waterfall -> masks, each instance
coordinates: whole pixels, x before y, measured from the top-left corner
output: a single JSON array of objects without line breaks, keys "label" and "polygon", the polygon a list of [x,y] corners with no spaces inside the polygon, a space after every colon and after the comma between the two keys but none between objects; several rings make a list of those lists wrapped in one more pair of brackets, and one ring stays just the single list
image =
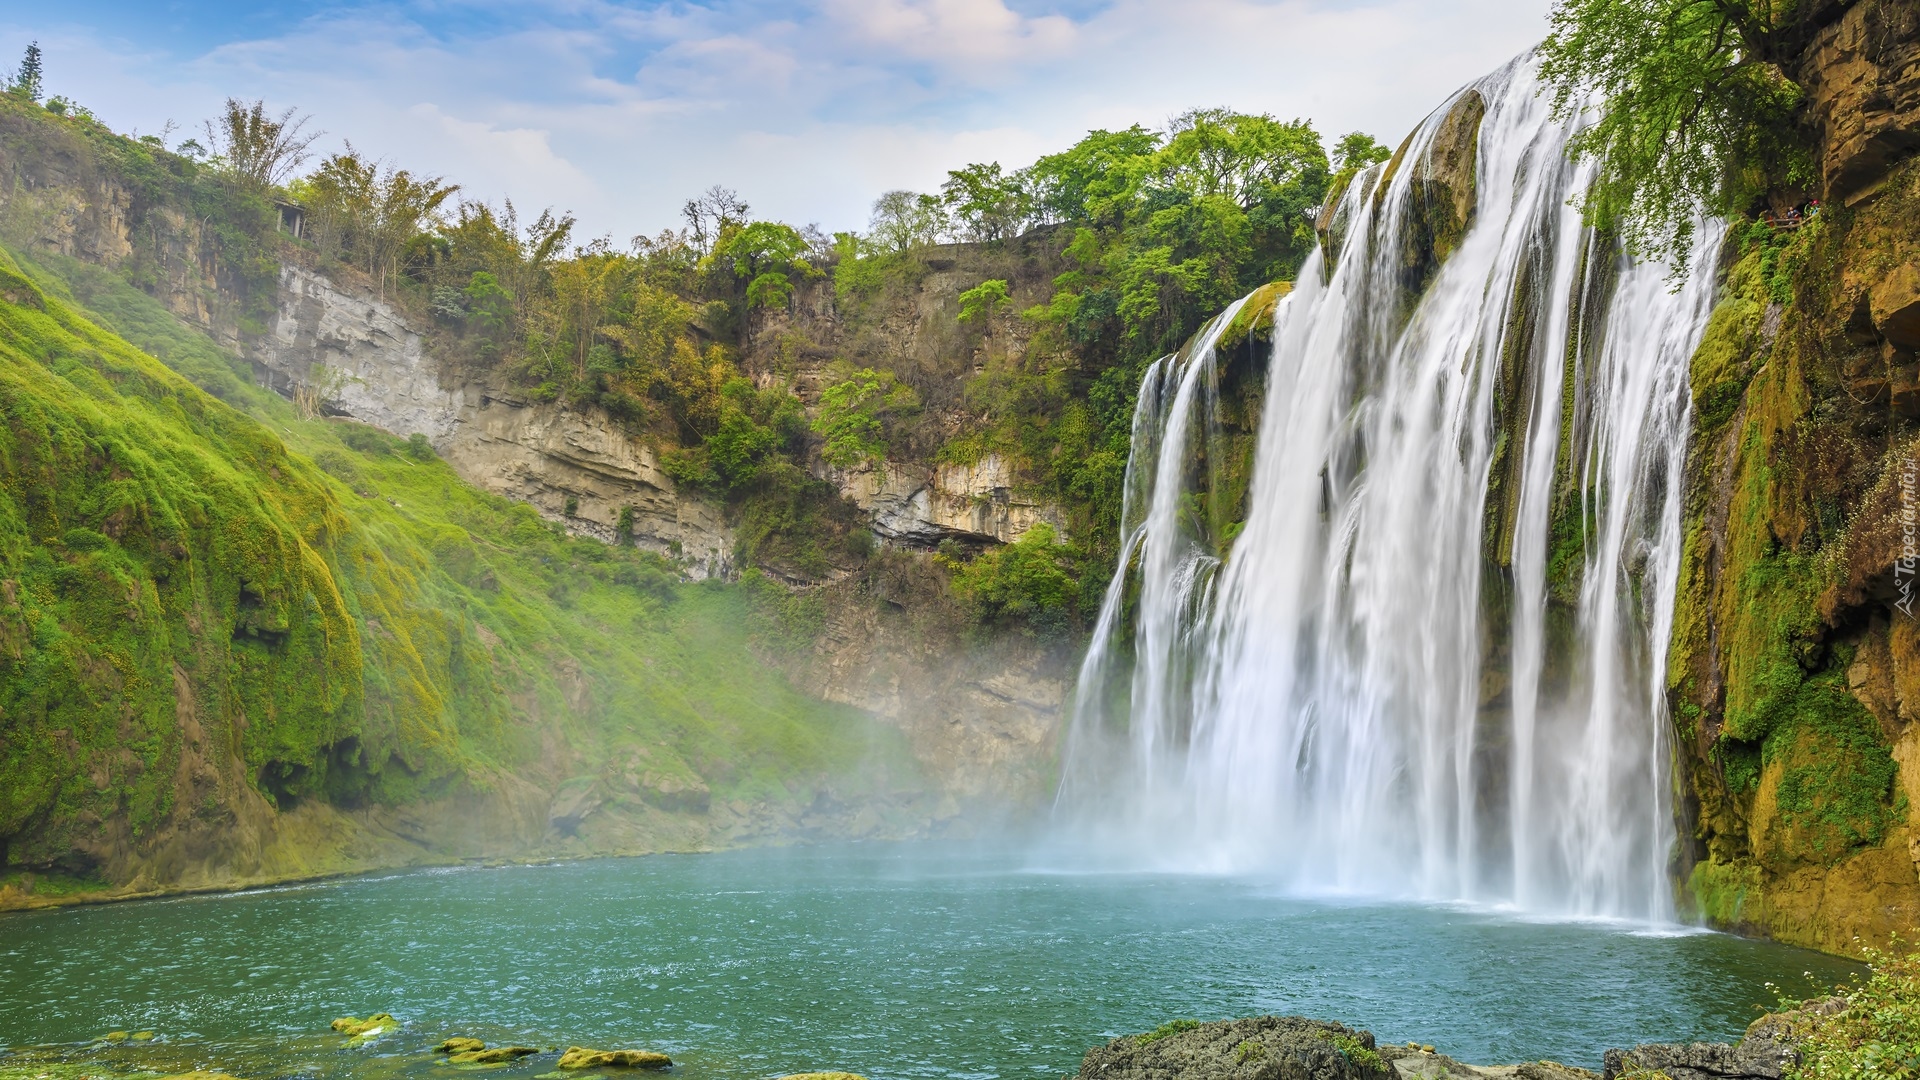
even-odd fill
[{"label": "waterfall", "polygon": [[[1316,251],[1274,313],[1243,525],[1235,537],[1193,509],[1222,492],[1219,340],[1237,305],[1145,374],[1135,415],[1116,574],[1109,584],[1079,680],[1057,811],[1157,867],[1277,873],[1298,890],[1486,901],[1546,912],[1659,920],[1671,917],[1672,778],[1665,706],[1665,662],[1678,568],[1689,363],[1710,309],[1719,226],[1706,224],[1685,284],[1674,289],[1667,267],[1636,262],[1584,226],[1574,203],[1594,177],[1565,151],[1581,120],[1554,121],[1528,57],[1470,86],[1427,119],[1392,162],[1361,173],[1340,197],[1338,254]],[[1437,161],[1471,151],[1471,215],[1456,235],[1434,225]]]}]

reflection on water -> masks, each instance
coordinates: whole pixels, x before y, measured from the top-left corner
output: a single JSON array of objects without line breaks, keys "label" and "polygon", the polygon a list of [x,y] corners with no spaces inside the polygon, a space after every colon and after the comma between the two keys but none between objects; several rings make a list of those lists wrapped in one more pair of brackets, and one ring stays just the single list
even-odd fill
[{"label": "reflection on water", "polygon": [[[1853,969],[1816,954],[1718,935],[1661,933],[1626,924],[1530,922],[1499,911],[1293,899],[1254,879],[1038,870],[1014,857],[922,845],[861,845],[404,873],[225,896],[193,897],[0,918],[0,1046],[83,1042],[113,1030],[159,1032],[158,1048],[114,1050],[119,1060],[226,1070],[243,1076],[450,1076],[423,1051],[452,1033],[543,1046],[645,1047],[672,1053],[684,1077],[751,1077],[836,1068],[878,1077],[1055,1077],[1074,1070],[1088,1046],[1173,1019],[1295,1012],[1370,1028],[1383,1041],[1418,1039],[1466,1061],[1515,1061],[1546,1057],[1596,1068],[1604,1048],[1663,1038],[1734,1038],[1770,996],[1766,981],[1804,986],[1803,971],[1830,985]],[[341,1050],[331,1019],[391,1011],[407,1028],[363,1050]],[[502,1080],[552,1071],[554,1056],[544,1054],[502,1071]]]}]

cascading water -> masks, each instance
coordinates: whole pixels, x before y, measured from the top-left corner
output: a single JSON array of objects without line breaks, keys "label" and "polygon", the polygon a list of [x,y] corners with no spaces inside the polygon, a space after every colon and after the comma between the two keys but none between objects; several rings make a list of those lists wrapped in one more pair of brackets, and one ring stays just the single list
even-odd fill
[{"label": "cascading water", "polygon": [[[1657,919],[1670,917],[1671,783],[1664,705],[1665,659],[1680,550],[1680,487],[1688,411],[1687,366],[1709,312],[1718,227],[1705,226],[1685,286],[1672,290],[1667,268],[1631,261],[1583,225],[1573,203],[1593,177],[1564,151],[1579,122],[1553,121],[1530,59],[1521,58],[1434,113],[1394,162],[1356,177],[1339,206],[1345,241],[1332,263],[1318,251],[1278,306],[1243,528],[1230,543],[1194,507],[1219,493],[1217,340],[1236,312],[1223,313],[1181,353],[1152,365],[1141,388],[1123,512],[1120,568],[1109,586],[1080,679],[1059,811],[1119,832],[1127,850],[1171,867],[1279,871],[1300,889],[1488,900],[1551,912]],[[1463,234],[1435,240],[1429,165],[1468,95],[1478,95],[1471,214]]]}]

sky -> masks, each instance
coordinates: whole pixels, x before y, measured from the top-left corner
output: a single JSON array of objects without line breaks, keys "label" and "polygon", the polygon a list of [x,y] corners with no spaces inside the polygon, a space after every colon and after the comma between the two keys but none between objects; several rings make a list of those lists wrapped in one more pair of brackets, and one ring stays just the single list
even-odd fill
[{"label": "sky", "polygon": [[1394,145],[1451,92],[1544,38],[1551,0],[716,0],[703,2],[474,0],[328,3],[66,0],[0,7],[0,68],[10,68],[31,39],[43,47],[46,92],[73,98],[118,131],[158,134],[172,121],[169,146],[195,132],[228,95],[300,110],[323,135],[314,149],[332,153],[344,142],[393,165],[459,183],[467,197],[575,213],[581,235],[625,239],[679,225],[679,206],[714,183],[735,189],[759,216],[832,230],[865,228],[873,200],[887,189],[936,190],[949,169],[988,160],[1013,168],[1070,145],[1090,128],[1157,127],[1190,107],[1219,107],[1311,120],[1328,141],[1356,129]]}]

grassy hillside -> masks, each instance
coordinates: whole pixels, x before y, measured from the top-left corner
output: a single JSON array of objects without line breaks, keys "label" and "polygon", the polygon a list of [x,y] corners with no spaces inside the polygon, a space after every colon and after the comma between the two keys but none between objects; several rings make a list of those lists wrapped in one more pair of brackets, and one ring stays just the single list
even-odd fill
[{"label": "grassy hillside", "polygon": [[0,776],[0,840],[10,864],[113,876],[104,852],[199,816],[219,818],[239,796],[218,780],[224,768],[283,810],[309,799],[346,807],[396,803],[488,786],[509,772],[550,791],[617,766],[646,774],[634,793],[706,786],[715,800],[805,803],[826,783],[844,794],[910,770],[902,743],[863,716],[798,694],[755,656],[802,641],[810,614],[804,601],[758,585],[689,585],[650,555],[567,538],[529,509],[469,488],[426,449],[352,423],[300,420],[289,403],[252,384],[247,368],[110,272],[54,256],[35,263],[0,260]]}]

